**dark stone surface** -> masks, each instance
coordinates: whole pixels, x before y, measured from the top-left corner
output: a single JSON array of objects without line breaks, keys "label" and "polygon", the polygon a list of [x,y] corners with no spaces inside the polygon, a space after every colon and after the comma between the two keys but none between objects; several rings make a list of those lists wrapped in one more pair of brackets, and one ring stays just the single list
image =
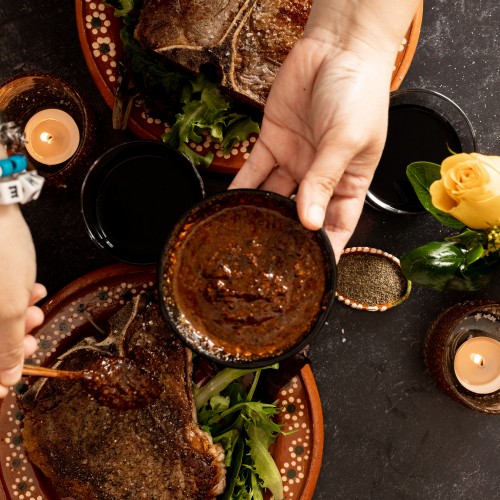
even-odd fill
[{"label": "dark stone surface", "polygon": [[[487,499],[499,498],[498,454],[500,449],[500,417],[477,413],[455,402],[437,388],[425,370],[422,351],[425,334],[434,318],[449,305],[471,298],[498,298],[499,287],[495,284],[479,293],[439,293],[416,287],[407,302],[384,313],[359,313],[337,302],[326,326],[312,346],[312,365],[322,400],[325,423],[325,445],[322,469],[315,495],[317,499],[451,499],[479,497]],[[500,154],[500,61],[499,40],[500,4],[495,0],[434,0],[426,2],[421,36],[414,61],[402,86],[432,89],[451,97],[467,113],[477,133],[480,152]],[[14,1],[2,1],[0,5],[0,81],[24,72],[39,71],[51,72],[73,83],[88,100],[96,116],[100,138],[95,157],[108,147],[132,138],[132,134],[112,131],[111,113],[94,85],[82,55],[75,25],[73,0]],[[39,278],[53,293],[76,278],[112,261],[93,245],[86,233],[79,205],[79,185],[62,190],[44,192],[39,200],[26,206],[24,210],[33,232],[39,259]],[[428,215],[402,216],[380,213],[367,206],[351,243],[381,248],[397,256],[418,245],[444,236],[447,232]],[[207,176],[209,192],[224,188],[229,178]]]}]

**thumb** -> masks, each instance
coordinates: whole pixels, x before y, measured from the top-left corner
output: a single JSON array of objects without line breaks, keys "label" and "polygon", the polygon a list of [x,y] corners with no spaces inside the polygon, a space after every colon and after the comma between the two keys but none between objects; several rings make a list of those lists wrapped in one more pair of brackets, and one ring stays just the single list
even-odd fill
[{"label": "thumb", "polygon": [[299,218],[305,227],[312,230],[318,230],[323,226],[327,209],[341,175],[335,165],[338,165],[338,159],[332,160],[334,156],[325,150],[317,156],[313,164],[302,180],[299,187],[296,198],[297,207]]},{"label": "thumb", "polygon": [[18,320],[13,320],[2,323],[0,359],[0,384],[4,386],[10,386],[16,384],[22,376],[22,365],[24,357],[24,341],[25,321],[23,317]]}]

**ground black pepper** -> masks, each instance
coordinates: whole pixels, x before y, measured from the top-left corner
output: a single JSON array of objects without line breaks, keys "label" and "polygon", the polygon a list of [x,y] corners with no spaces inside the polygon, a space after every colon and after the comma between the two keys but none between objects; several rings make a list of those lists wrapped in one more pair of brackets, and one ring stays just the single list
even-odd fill
[{"label": "ground black pepper", "polygon": [[337,287],[337,292],[344,297],[361,304],[372,306],[390,303],[403,296],[407,288],[407,281],[403,275],[399,265],[383,255],[367,253],[346,253],[341,256],[338,264]]}]

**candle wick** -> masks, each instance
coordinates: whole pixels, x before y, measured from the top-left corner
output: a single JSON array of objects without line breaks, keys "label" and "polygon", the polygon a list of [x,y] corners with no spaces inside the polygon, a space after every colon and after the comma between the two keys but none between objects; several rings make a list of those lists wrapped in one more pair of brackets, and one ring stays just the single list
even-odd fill
[{"label": "candle wick", "polygon": [[44,142],[51,144],[53,137],[50,133],[46,132],[42,132],[40,136],[40,139]]},{"label": "candle wick", "polygon": [[477,365],[479,367],[484,367],[484,358],[482,355],[478,354],[471,354],[471,356],[473,363]]}]

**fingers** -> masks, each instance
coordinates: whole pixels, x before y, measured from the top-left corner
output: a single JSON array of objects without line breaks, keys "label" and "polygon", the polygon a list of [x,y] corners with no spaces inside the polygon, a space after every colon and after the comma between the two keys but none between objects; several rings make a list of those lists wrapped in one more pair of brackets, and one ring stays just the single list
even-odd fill
[{"label": "fingers", "polygon": [[25,358],[27,358],[31,356],[37,349],[38,348],[38,344],[35,338],[31,335],[26,335],[23,340],[24,354]]},{"label": "fingers", "polygon": [[326,212],[324,228],[332,245],[337,264],[341,254],[354,231],[363,209],[364,201],[364,197],[338,197],[334,196],[329,204]]},{"label": "fingers", "polygon": [[262,189],[280,194],[286,197],[290,197],[296,190],[298,185],[296,181],[284,170],[278,167],[273,170],[269,175],[265,181],[261,184],[260,188]]},{"label": "fingers", "polygon": [[44,317],[42,310],[33,304],[46,296],[47,292],[45,287],[40,284],[35,284],[30,297],[28,306],[24,313],[21,312],[13,313],[9,319],[5,319],[1,325],[1,342],[2,350],[0,353],[0,398],[4,398],[8,391],[8,387],[17,383],[21,377],[22,367],[24,358],[33,354],[37,347],[36,340],[30,335],[25,335],[25,333],[42,324]]},{"label": "fingers", "polygon": [[304,177],[300,185],[296,198],[298,214],[301,221],[306,228],[313,230],[317,230],[322,227],[325,219],[325,215],[338,182],[347,165],[347,161],[344,161],[329,148],[318,151],[318,152],[313,164]]},{"label": "fingers", "polygon": [[237,174],[230,185],[228,189],[247,188],[258,188],[265,180],[276,165],[276,161],[271,151],[260,138],[256,143],[249,157]]},{"label": "fingers", "polygon": [[47,296],[47,291],[44,285],[43,285],[39,283],[35,283],[33,287],[29,305],[33,305]]},{"label": "fingers", "polygon": [[29,332],[38,326],[42,324],[44,319],[44,315],[42,311],[39,307],[35,306],[30,306],[27,310],[26,315],[25,328],[25,332]]}]

